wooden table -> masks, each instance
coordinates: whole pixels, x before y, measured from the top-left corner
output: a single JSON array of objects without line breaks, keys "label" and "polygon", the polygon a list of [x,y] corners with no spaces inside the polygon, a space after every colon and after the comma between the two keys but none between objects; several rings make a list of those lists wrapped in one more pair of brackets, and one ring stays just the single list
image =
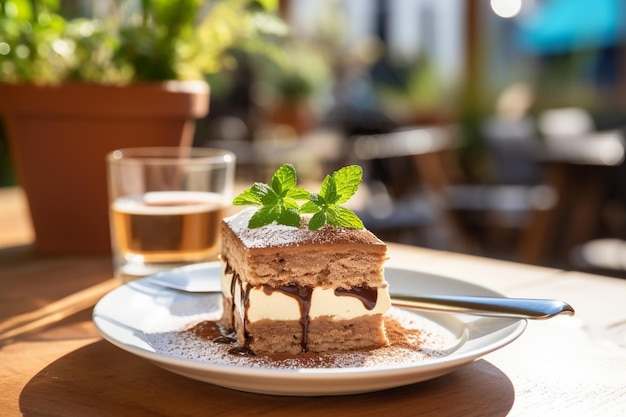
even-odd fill
[{"label": "wooden table", "polygon": [[238,392],[189,379],[170,373],[115,347],[100,337],[91,321],[91,304],[98,293],[117,284],[111,280],[112,267],[108,256],[75,256],[51,257],[34,254],[29,244],[32,238],[23,196],[19,189],[0,189],[0,326],[19,316],[60,304],[75,304],[78,312],[53,319],[53,323],[0,343],[0,415],[5,416],[200,416],[261,415],[308,416],[329,414],[345,416],[506,416],[621,416],[626,415],[626,281],[611,278],[390,244],[391,264],[411,265],[421,271],[448,276],[489,287],[510,296],[563,299],[577,309],[577,316],[530,322],[524,334],[513,343],[448,375],[430,381],[374,393],[349,396],[312,398],[276,397]]}]

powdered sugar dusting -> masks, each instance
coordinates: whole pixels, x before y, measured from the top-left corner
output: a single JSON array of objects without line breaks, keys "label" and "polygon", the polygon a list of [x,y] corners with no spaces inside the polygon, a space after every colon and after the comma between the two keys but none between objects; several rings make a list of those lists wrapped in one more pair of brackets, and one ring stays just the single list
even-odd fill
[{"label": "powdered sugar dusting", "polygon": [[310,216],[302,215],[302,222],[299,228],[272,223],[272,224],[252,229],[248,228],[248,222],[257,209],[253,207],[249,207],[232,216],[224,219],[226,223],[239,238],[246,248],[280,247],[312,243],[324,244],[329,243],[351,243],[382,244],[376,237],[366,230],[347,229],[331,226],[325,226],[315,231],[309,230],[307,226]]},{"label": "powdered sugar dusting", "polygon": [[[432,358],[447,356],[459,344],[459,340],[448,329],[421,316],[404,310],[392,308],[385,318],[390,345],[372,350],[343,353],[291,355],[286,357],[256,356],[240,356],[229,353],[233,346],[213,342],[198,336],[194,332],[183,329],[179,331],[147,334],[147,339],[157,352],[175,357],[207,362],[216,365],[237,366],[272,369],[288,369],[317,368],[368,368],[372,369],[414,365]],[[218,316],[206,320],[218,320]],[[188,329],[197,323],[189,323]]]}]

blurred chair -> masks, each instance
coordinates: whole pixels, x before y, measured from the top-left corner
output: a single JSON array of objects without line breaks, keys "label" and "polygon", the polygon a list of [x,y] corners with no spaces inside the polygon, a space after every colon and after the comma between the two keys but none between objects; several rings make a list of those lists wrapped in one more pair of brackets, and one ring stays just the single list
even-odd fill
[{"label": "blurred chair", "polygon": [[508,118],[493,116],[484,120],[481,126],[481,133],[486,145],[487,150],[493,166],[493,172],[494,182],[501,184],[520,185],[530,185],[537,184],[541,178],[541,166],[539,158],[541,150],[541,143],[538,137],[533,119],[528,116],[516,118]]},{"label": "blurred chair", "polygon": [[397,242],[423,245],[427,247],[465,252],[472,251],[473,244],[451,207],[447,190],[449,185],[449,170],[445,163],[451,153],[455,153],[457,146],[456,127],[447,126],[404,129],[384,134],[365,135],[349,138],[349,153],[351,161],[364,167],[364,181],[352,207],[362,219],[366,227],[385,239]]},{"label": "blurred chair", "polygon": [[558,196],[557,204],[549,210],[534,215],[527,233],[523,238],[523,247],[520,252],[520,260],[531,263],[543,263],[549,255],[559,262],[567,262],[573,248],[593,238],[598,229],[605,206],[616,167],[622,165],[625,157],[625,145],[624,134],[622,130],[597,131],[592,117],[586,110],[579,108],[559,108],[543,111],[538,118],[538,129],[543,141],[539,157],[545,168],[544,182],[555,190]]},{"label": "blurred chair", "polygon": [[[456,127],[434,127],[413,129],[377,135],[360,136],[352,140],[352,155],[356,161],[367,166],[364,184],[367,195],[361,202],[358,212],[367,227],[382,234],[391,233],[392,239],[400,239],[399,233],[411,232],[413,236],[421,236],[419,243],[435,248],[515,258],[520,251],[521,239],[535,212],[549,210],[554,206],[557,196],[552,188],[542,183],[541,167],[537,162],[536,136],[531,134],[531,123],[525,120],[514,125],[501,120],[488,120],[483,129],[495,170],[492,181],[484,184],[469,184],[460,168],[458,151],[460,143],[459,132]],[[390,166],[400,170],[395,179],[389,174],[383,179],[371,176],[376,160],[386,160]],[[396,181],[405,183],[406,193],[401,195],[394,191]],[[407,166],[401,165],[404,159],[411,163]]]},{"label": "blurred chair", "polygon": [[554,189],[543,182],[543,168],[540,162],[540,145],[532,118],[527,117],[508,117],[494,116],[485,120],[480,128],[492,169],[489,181],[483,184],[456,183],[449,187],[450,198],[453,208],[464,213],[464,217],[476,231],[479,236],[484,252],[491,255],[519,260],[519,254],[524,252],[524,235],[530,226],[535,213],[552,209],[556,203],[557,195]]}]

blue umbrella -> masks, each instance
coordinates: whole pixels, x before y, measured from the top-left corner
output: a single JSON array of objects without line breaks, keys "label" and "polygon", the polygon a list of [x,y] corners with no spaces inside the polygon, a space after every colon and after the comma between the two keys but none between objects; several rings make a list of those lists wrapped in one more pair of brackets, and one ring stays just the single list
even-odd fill
[{"label": "blue umbrella", "polygon": [[546,0],[537,4],[535,9],[526,16],[520,18],[517,40],[522,49],[539,54],[551,54],[564,53],[582,49],[594,49],[617,45],[624,40],[625,27],[624,4],[621,0]]}]

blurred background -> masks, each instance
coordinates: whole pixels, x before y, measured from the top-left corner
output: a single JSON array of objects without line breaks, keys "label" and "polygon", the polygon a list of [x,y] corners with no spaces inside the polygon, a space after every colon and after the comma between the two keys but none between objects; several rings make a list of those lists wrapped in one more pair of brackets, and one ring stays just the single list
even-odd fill
[{"label": "blurred background", "polygon": [[[240,181],[266,180],[281,163],[293,162],[303,183],[320,181],[326,174],[346,164],[361,164],[366,175],[358,196],[349,203],[369,228],[384,240],[537,264],[626,276],[626,182],[623,129],[626,125],[626,3],[618,0],[280,0],[278,12],[289,31],[273,40],[279,56],[270,57],[243,49],[230,51],[228,63],[218,72],[205,75],[211,86],[210,115],[198,121],[194,145],[225,148],[237,153]],[[0,139],[0,186],[15,185],[6,140]],[[98,13],[93,1],[60,1],[66,13]]]}]

